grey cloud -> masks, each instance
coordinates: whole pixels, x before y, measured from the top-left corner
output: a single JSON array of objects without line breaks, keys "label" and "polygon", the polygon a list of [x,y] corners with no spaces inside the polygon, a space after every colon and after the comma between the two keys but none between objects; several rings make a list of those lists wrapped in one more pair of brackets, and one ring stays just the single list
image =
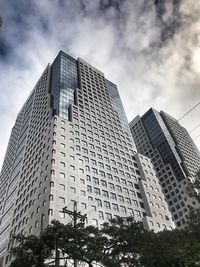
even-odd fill
[{"label": "grey cloud", "polygon": [[[138,114],[142,114],[151,107],[164,110],[173,116],[179,117],[188,109],[195,104],[200,96],[199,90],[200,58],[199,39],[200,29],[200,21],[199,17],[200,5],[197,0],[154,0],[123,0],[82,0],[52,1],[46,0],[38,1],[12,0],[1,3],[2,14],[4,22],[0,31],[0,53],[3,59],[0,63],[1,94],[3,101],[0,105],[0,110],[4,111],[1,115],[1,119],[8,130],[1,134],[1,146],[5,152],[5,144],[8,139],[10,129],[9,126],[14,123],[15,116],[39,77],[47,63],[52,61],[56,55],[61,49],[75,57],[79,56],[104,71],[105,75],[118,86],[129,120]],[[194,112],[192,119],[183,120],[184,125],[191,128],[199,122],[198,113]]]}]

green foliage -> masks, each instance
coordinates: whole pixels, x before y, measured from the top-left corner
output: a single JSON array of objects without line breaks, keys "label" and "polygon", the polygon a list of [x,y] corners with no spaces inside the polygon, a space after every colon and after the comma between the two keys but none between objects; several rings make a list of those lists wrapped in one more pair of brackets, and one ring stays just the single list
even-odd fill
[{"label": "green foliage", "polygon": [[173,267],[190,266],[186,265],[187,261],[183,256],[185,255],[185,246],[191,243],[189,233],[183,230],[175,230],[173,231],[165,231],[157,233],[151,233],[145,241],[141,254],[140,262],[145,266],[153,267],[157,267],[161,266],[166,267]]},{"label": "green foliage", "polygon": [[116,266],[122,266],[123,263],[129,266],[139,266],[139,259],[138,254],[139,256],[141,246],[144,240],[143,239],[145,232],[140,222],[135,222],[132,217],[124,218],[119,218],[111,220],[110,223],[105,223],[101,231],[102,231],[107,239],[104,248],[104,256],[102,261],[104,265],[109,267]]},{"label": "green foliage", "polygon": [[123,266],[134,267],[190,267],[200,266],[200,227],[197,220],[186,229],[182,230],[165,231],[157,233],[144,230],[142,224],[129,217],[130,218],[118,218],[104,224],[101,229],[91,226],[83,227],[85,226],[74,227],[70,224],[65,225],[57,221],[53,221],[41,234],[39,237],[33,236],[23,237],[25,236],[15,236],[18,246],[12,249],[15,260],[11,263],[10,267],[44,267],[45,259],[51,259],[58,267],[59,260],[56,263],[55,250],[60,251],[60,257],[66,260],[71,259],[75,259],[78,261],[87,263],[91,267],[96,261],[102,264],[106,267],[119,267]]},{"label": "green foliage", "polygon": [[48,246],[46,246],[41,238],[33,235],[26,237],[19,235],[13,238],[18,242],[18,246],[13,248],[11,252],[15,258],[15,260],[11,263],[10,267],[23,267],[32,266],[43,267],[44,265],[44,259],[50,256],[51,255],[51,251]]}]

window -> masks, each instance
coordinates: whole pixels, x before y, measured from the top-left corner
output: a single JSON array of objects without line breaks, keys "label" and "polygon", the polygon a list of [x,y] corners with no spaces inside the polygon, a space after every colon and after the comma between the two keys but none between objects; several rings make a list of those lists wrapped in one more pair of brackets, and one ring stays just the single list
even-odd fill
[{"label": "window", "polygon": [[86,175],[86,180],[89,182],[91,182],[91,176],[90,175]]},{"label": "window", "polygon": [[109,213],[105,213],[105,219],[110,220],[112,219],[112,215]]},{"label": "window", "polygon": [[108,199],[109,196],[107,191],[103,190],[102,191],[102,196],[107,197]]},{"label": "window", "polygon": [[100,195],[100,189],[98,188],[94,188],[94,192],[95,194]]},{"label": "window", "polygon": [[98,226],[98,221],[95,219],[92,220],[92,225],[97,226]]},{"label": "window", "polygon": [[126,208],[124,206],[120,206],[121,212],[125,214],[126,212]]},{"label": "window", "polygon": [[134,214],[133,209],[131,208],[127,208],[127,213],[131,216],[135,215]]},{"label": "window", "polygon": [[52,201],[53,201],[53,195],[51,193],[49,196],[49,200]]},{"label": "window", "polygon": [[99,174],[103,177],[105,177],[105,172],[103,171],[99,171]]},{"label": "window", "polygon": [[74,187],[70,187],[70,192],[72,193],[76,193],[76,189]]},{"label": "window", "polygon": [[96,160],[92,159],[90,160],[91,162],[91,164],[96,165],[97,165]]},{"label": "window", "polygon": [[61,197],[59,197],[59,204],[65,204],[65,198]]},{"label": "window", "polygon": [[95,177],[93,177],[93,182],[95,185],[99,185],[99,179]]},{"label": "window", "polygon": [[102,207],[102,201],[99,199],[95,199],[95,201],[98,207]]},{"label": "window", "polygon": [[92,173],[97,174],[98,174],[98,172],[96,168],[91,168]]},{"label": "window", "polygon": [[118,195],[120,201],[123,202],[124,202],[124,197],[120,195]]},{"label": "window", "polygon": [[108,209],[111,209],[110,203],[108,201],[104,201],[104,207]]},{"label": "window", "polygon": [[117,199],[116,194],[111,192],[110,193],[110,197],[115,200]]},{"label": "window", "polygon": [[82,196],[86,196],[86,192],[84,190],[80,190],[80,195]]},{"label": "window", "polygon": [[86,209],[87,207],[86,203],[81,203],[81,207],[82,209]]},{"label": "window", "polygon": [[80,179],[80,183],[83,184],[85,184],[85,180],[84,179]]},{"label": "window", "polygon": [[74,181],[73,182],[75,181],[75,176],[70,175],[70,181]]},{"label": "window", "polygon": [[83,160],[81,159],[79,159],[79,163],[82,164],[83,164]]},{"label": "window", "polygon": [[65,173],[61,172],[59,174],[60,178],[65,178]]},{"label": "window", "polygon": [[64,213],[60,211],[59,213],[59,217],[63,219],[65,218],[65,213]]},{"label": "window", "polygon": [[107,182],[105,180],[101,180],[101,185],[105,187],[107,187]]},{"label": "window", "polygon": [[59,190],[64,191],[65,189],[65,185],[61,184],[59,184]]},{"label": "window", "polygon": [[136,216],[141,218],[141,214],[140,211],[136,210],[135,211]]},{"label": "window", "polygon": [[113,183],[109,183],[109,186],[111,190],[115,188]]},{"label": "window", "polygon": [[85,170],[88,172],[90,172],[90,168],[87,164],[85,167]]},{"label": "window", "polygon": [[70,170],[74,170],[73,171],[75,170],[75,166],[71,165],[70,166]]},{"label": "window", "polygon": [[91,205],[92,211],[96,212],[96,207],[97,206]]},{"label": "window", "polygon": [[61,148],[65,148],[65,144],[62,143],[60,144]]},{"label": "window", "polygon": [[104,220],[104,216],[102,211],[99,211],[99,218],[100,220]]},{"label": "window", "polygon": [[[111,180],[113,180],[113,176],[111,174],[107,173],[107,178]],[[107,167],[107,169],[108,169],[108,168]],[[109,170],[110,170],[110,169],[109,168]]]},{"label": "window", "polygon": [[79,167],[79,171],[80,173],[84,173],[84,169],[80,168]]},{"label": "window", "polygon": [[89,184],[87,187],[87,192],[92,193],[92,188]]},{"label": "window", "polygon": [[119,211],[119,208],[117,204],[113,203],[112,204],[112,209],[115,211]]},{"label": "window", "polygon": [[126,197],[125,199],[127,203],[127,204],[131,205],[131,199]]},{"label": "window", "polygon": [[64,168],[65,167],[65,163],[64,162],[60,162],[61,167]]},{"label": "window", "polygon": [[122,188],[120,186],[116,185],[116,189],[120,192],[122,192]]}]

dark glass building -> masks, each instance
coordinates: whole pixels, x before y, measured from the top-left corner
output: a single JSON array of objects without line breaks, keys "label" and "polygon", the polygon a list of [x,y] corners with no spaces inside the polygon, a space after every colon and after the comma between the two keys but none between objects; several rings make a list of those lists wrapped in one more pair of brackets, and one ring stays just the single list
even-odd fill
[{"label": "dark glass building", "polygon": [[184,227],[185,225],[190,205],[197,206],[196,200],[190,198],[187,192],[187,187],[189,183],[194,181],[195,176],[200,168],[200,154],[196,146],[187,131],[178,122],[178,121],[167,114],[163,111],[159,112],[153,109],[149,109],[142,117],[137,116],[130,124],[130,128],[137,148],[140,153],[149,157],[153,163],[167,200],[174,219],[178,227]]}]

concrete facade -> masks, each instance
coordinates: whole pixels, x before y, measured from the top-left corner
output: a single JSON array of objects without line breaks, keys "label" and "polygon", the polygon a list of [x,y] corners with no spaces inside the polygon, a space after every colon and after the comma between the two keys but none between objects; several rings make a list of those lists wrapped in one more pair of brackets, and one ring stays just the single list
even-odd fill
[{"label": "concrete facade", "polygon": [[81,59],[76,60],[63,52],[60,52],[52,65],[48,65],[19,114],[12,132],[0,178],[1,188],[0,239],[0,250],[1,266],[9,266],[11,258],[8,250],[14,245],[11,239],[12,235],[20,233],[24,235],[39,234],[54,218],[66,224],[71,219],[62,213],[63,207],[73,208],[74,201],[78,202],[78,210],[87,215],[87,223],[100,227],[102,223],[116,216],[134,216],[137,221],[143,222],[145,228],[157,231],[164,229],[173,229],[174,225],[151,162],[148,158],[138,154],[129,127],[116,85],[107,80],[103,73]]}]

